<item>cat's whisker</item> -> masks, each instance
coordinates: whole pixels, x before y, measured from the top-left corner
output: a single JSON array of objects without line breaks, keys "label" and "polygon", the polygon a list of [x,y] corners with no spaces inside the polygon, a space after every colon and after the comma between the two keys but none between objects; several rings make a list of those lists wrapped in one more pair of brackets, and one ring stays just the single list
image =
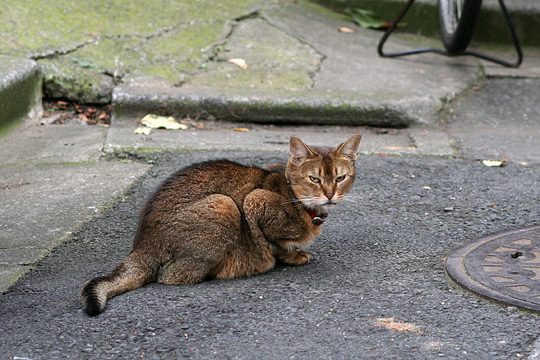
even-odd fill
[{"label": "cat's whisker", "polygon": [[282,203],[280,203],[280,205],[284,205],[294,203],[300,203],[301,201],[302,200],[292,199],[291,201],[287,201]]}]

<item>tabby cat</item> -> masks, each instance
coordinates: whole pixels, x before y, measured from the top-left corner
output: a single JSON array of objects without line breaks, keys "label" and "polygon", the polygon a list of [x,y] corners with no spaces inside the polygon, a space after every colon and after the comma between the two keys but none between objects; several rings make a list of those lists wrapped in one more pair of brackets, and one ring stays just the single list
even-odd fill
[{"label": "tabby cat", "polygon": [[131,253],[110,275],[98,277],[86,283],[81,292],[82,306],[88,315],[93,316],[103,312],[107,299],[152,282],[175,285],[197,283],[207,279],[229,279],[263,273],[273,268],[277,259],[289,265],[302,265],[309,262],[310,254],[301,248],[318,236],[329,210],[340,201],[351,188],[355,178],[355,160],[361,136],[357,134],[335,148],[308,146],[297,137],[290,137],[290,155],[286,166],[272,166],[267,169],[243,165],[226,160],[209,161],[192,165],[179,171],[162,183],[143,210]]}]

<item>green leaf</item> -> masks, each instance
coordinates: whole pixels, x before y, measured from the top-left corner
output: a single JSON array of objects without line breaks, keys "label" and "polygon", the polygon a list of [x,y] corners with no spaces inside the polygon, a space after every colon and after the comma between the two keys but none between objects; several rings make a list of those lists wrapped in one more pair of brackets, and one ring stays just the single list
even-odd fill
[{"label": "green leaf", "polygon": [[385,29],[388,27],[388,23],[380,19],[373,11],[357,8],[353,8],[345,10],[352,18],[355,23],[360,26],[364,28],[379,29]]}]

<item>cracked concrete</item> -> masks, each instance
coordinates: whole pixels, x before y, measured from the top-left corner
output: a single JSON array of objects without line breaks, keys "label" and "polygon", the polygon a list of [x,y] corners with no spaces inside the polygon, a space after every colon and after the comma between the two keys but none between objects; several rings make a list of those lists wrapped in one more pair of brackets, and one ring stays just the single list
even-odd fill
[{"label": "cracked concrete", "polygon": [[[263,6],[255,13],[241,20],[231,27],[225,42],[213,49],[215,54],[190,77],[185,77],[180,87],[146,85],[140,80],[135,87],[126,82],[115,88],[113,99],[114,121],[133,121],[149,112],[198,118],[213,117],[224,120],[265,122],[355,125],[406,126],[413,124],[433,124],[448,101],[481,79],[483,74],[481,65],[473,59],[428,56],[402,60],[380,58],[375,54],[380,33],[355,27],[340,15],[325,8],[306,1],[281,1],[276,4]],[[240,58],[246,61],[248,69],[242,69],[226,61],[232,58]],[[339,26],[351,26],[354,30],[353,34],[338,33]],[[394,46],[404,48],[411,45],[398,41]]]},{"label": "cracked concrete", "polygon": [[[196,2],[164,0],[159,4],[153,3],[144,8],[126,0],[112,4],[102,0],[94,11],[86,4],[78,7],[65,0],[55,0],[44,5],[37,0],[24,4],[10,3],[0,17],[0,32],[8,34],[0,42],[0,53],[7,52],[37,56],[43,73],[45,95],[54,98],[65,98],[84,103],[113,103],[115,121],[133,121],[149,112],[192,117],[213,117],[223,120],[292,123],[368,125],[389,126],[434,125],[450,100],[482,79],[485,73],[481,62],[468,58],[448,58],[428,55],[401,59],[380,59],[375,50],[381,33],[358,28],[341,15],[307,0],[229,0],[217,2],[202,0]],[[388,44],[397,49],[409,48],[412,44],[399,37]],[[243,58],[249,67],[243,70],[227,61],[232,58]],[[31,7],[44,10],[43,19],[29,13]],[[338,33],[339,26],[349,26],[355,31],[351,34]],[[15,24],[8,15],[21,20]],[[39,32],[35,37],[28,36],[29,32]]]},{"label": "cracked concrete", "polygon": [[[429,118],[443,106],[446,98],[451,98],[476,82],[481,76],[481,70],[476,61],[469,59],[450,59],[438,56],[427,56],[417,57],[413,60],[380,59],[375,51],[381,34],[373,31],[358,30],[361,36],[350,34],[337,34],[337,28],[343,25],[343,21],[338,17],[333,17],[321,11],[295,11],[294,4],[266,10],[264,14],[273,24],[287,33],[294,33],[296,37],[301,39],[328,56],[315,77],[315,89],[338,94],[344,92],[356,93],[360,97],[383,100],[390,100],[398,105],[405,98],[407,103],[402,110],[420,122],[430,122]],[[403,49],[408,45],[399,42],[397,46]],[[412,82],[415,86],[411,87]]]},{"label": "cracked concrete", "polygon": [[[322,58],[310,47],[302,44],[259,17],[242,20],[235,25],[221,51],[208,63],[206,68],[192,77],[188,82],[191,86],[197,86],[223,88],[251,88],[260,90],[271,89],[278,89],[294,91],[308,89],[313,86],[311,74],[315,73]],[[249,71],[246,71],[226,60],[239,57],[246,61]]]},{"label": "cracked concrete", "polygon": [[207,59],[209,47],[223,39],[223,30],[229,20],[243,17],[258,8],[256,0],[228,0],[217,2],[203,0],[195,2],[166,0],[142,4],[125,1],[110,2],[102,0],[89,3],[74,3],[67,0],[46,1],[35,0],[22,3],[12,2],[5,4],[0,15],[0,54],[23,56],[36,59],[42,67],[46,79],[45,96],[60,97],[86,103],[110,103],[113,83],[126,75],[147,76],[165,79],[171,84],[181,83],[185,77],[197,70]]}]

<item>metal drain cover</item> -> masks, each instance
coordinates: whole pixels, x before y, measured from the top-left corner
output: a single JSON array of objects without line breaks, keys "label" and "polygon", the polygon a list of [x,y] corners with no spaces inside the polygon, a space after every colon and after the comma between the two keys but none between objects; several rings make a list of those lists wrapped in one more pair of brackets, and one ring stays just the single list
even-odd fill
[{"label": "metal drain cover", "polygon": [[516,306],[533,310],[540,311],[540,225],[501,233],[485,237],[456,250],[447,258],[446,269],[451,278],[461,285],[483,296]]}]

